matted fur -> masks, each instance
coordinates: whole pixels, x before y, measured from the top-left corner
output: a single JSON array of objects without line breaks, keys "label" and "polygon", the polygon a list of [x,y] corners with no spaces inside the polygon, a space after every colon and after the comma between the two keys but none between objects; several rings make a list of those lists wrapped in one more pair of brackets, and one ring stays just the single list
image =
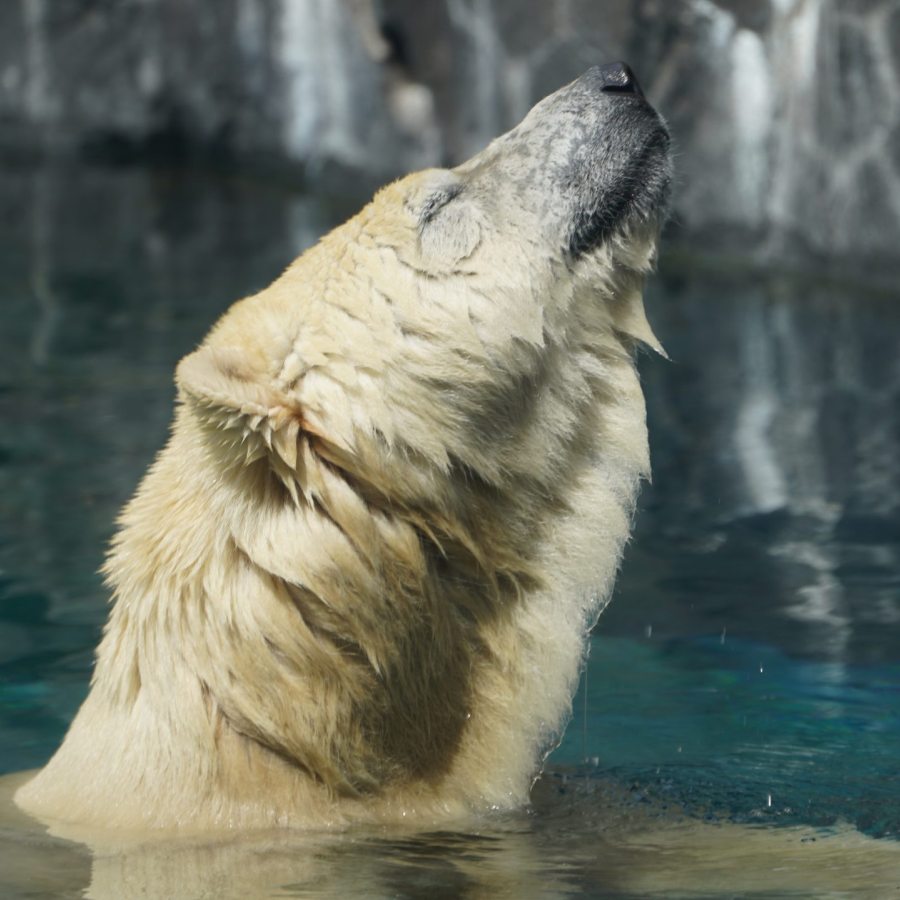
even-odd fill
[{"label": "matted fur", "polygon": [[[419,172],[383,189],[365,209],[298,259],[271,287],[234,305],[176,372],[180,399],[170,440],[124,511],[105,571],[116,599],[98,655],[91,691],[55,758],[16,797],[21,807],[42,817],[114,827],[319,825],[359,820],[434,819],[524,803],[541,761],[565,726],[589,628],[608,598],[648,458],[643,400],[632,356],[638,340],[659,348],[644,317],[640,290],[654,253],[660,195],[652,195],[589,253],[574,260],[543,224],[547,212],[518,198],[503,174],[515,142],[506,137],[456,172]],[[520,127],[520,143],[541,128],[552,134],[557,109],[545,100]],[[546,152],[571,154],[583,146],[569,137]]]}]

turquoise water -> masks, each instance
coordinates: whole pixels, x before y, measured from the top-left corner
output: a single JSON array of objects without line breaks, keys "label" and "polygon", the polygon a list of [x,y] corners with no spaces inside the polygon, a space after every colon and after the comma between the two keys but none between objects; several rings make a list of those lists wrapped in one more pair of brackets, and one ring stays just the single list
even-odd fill
[{"label": "turquoise water", "polygon": [[[648,295],[649,316],[672,359],[641,358],[655,463],[613,602],[593,635],[590,661],[563,744],[552,755],[530,813],[485,822],[479,832],[345,837],[323,846],[300,840],[276,851],[269,887],[252,893],[226,878],[209,896],[265,896],[347,896],[347,867],[367,873],[376,896],[767,896],[852,896],[774,880],[683,889],[656,837],[637,846],[618,841],[639,815],[666,823],[704,823],[714,830],[683,838],[705,848],[711,835],[752,824],[754,839],[806,841],[852,826],[900,854],[900,505],[900,296],[845,283],[769,274],[669,256]],[[268,283],[291,258],[358,204],[346,191],[309,197],[281,186],[192,173],[44,167],[16,169],[0,189],[0,774],[42,765],[54,751],[85,693],[108,598],[96,573],[116,514],[166,436],[173,398],[172,370],[231,301]],[[637,867],[660,867],[661,887],[629,880]],[[60,898],[63,887],[26,887],[20,896]],[[322,864],[314,872],[292,869],[301,857]],[[202,876],[186,896],[207,896]],[[708,852],[727,860],[735,845]],[[95,862],[93,896],[103,897]]]}]

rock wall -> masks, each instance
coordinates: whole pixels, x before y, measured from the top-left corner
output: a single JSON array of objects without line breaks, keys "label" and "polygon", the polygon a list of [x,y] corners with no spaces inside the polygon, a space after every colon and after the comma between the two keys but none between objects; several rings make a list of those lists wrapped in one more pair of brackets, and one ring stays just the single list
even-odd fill
[{"label": "rock wall", "polygon": [[694,246],[752,252],[764,260],[792,259],[892,266],[900,234],[900,0],[43,0],[41,0],[10,0],[0,6],[0,145],[77,151],[112,160],[203,155],[251,164],[300,166],[313,173],[330,161],[384,179],[411,167],[462,160],[522,117],[533,102],[597,62],[623,58],[633,65],[650,97],[671,121],[678,152],[677,221]]},{"label": "rock wall", "polygon": [[119,161],[202,156],[277,164],[285,161],[315,166],[331,161],[353,168],[367,168],[381,178],[420,161],[422,147],[395,122],[388,105],[396,91],[372,7],[350,0],[12,0],[0,7],[0,144],[17,148],[83,152],[97,159]]},{"label": "rock wall", "polygon": [[844,261],[893,263],[900,243],[900,2],[896,0],[603,0],[447,0],[423,5],[415,0],[384,0],[385,7],[409,29],[415,74],[435,88],[450,159],[460,160],[518,120],[534,101],[595,63],[621,58],[632,64],[649,97],[671,122],[678,155],[677,223],[704,245],[754,251],[764,259],[803,256],[820,262],[836,254]]}]

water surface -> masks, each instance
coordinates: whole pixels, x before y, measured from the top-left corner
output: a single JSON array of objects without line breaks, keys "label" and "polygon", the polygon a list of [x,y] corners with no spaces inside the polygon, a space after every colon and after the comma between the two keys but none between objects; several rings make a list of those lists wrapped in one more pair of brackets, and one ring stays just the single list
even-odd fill
[{"label": "water surface", "polygon": [[[649,317],[671,358],[642,357],[654,465],[613,603],[600,619],[570,728],[537,789],[533,810],[435,834],[352,834],[334,837],[258,836],[228,847],[162,844],[89,855],[73,847],[24,851],[20,840],[0,836],[0,881],[9,896],[68,897],[128,897],[142,885],[151,896],[322,897],[357,893],[391,897],[900,896],[900,886],[900,492],[900,296],[864,287],[672,257],[648,293]],[[191,172],[48,166],[5,168],[0,179],[0,773],[42,765],[52,753],[88,689],[93,650],[107,612],[107,595],[96,573],[116,515],[166,436],[173,403],[173,367],[233,300],[267,285],[295,255],[359,204],[345,192],[309,196],[278,185]]]}]

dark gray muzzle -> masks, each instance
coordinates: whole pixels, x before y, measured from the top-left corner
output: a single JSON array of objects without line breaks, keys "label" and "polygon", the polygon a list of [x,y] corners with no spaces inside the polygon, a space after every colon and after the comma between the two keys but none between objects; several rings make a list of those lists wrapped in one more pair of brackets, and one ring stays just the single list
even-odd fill
[{"label": "dark gray muzzle", "polygon": [[479,196],[484,209],[494,208],[498,219],[517,215],[519,227],[533,228],[570,256],[577,259],[604,243],[612,234],[635,224],[656,225],[665,217],[671,181],[668,129],[646,98],[629,66],[619,62],[592,68],[576,80],[539,102],[516,128],[495,140],[487,149],[455,170],[468,190]]}]

